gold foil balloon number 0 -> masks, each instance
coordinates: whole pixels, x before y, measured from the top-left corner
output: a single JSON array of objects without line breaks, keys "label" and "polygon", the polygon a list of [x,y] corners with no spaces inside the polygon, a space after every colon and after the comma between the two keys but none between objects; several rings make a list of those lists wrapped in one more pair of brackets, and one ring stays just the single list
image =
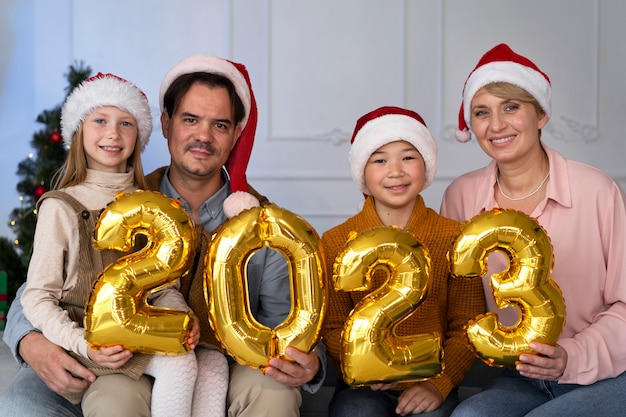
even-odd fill
[{"label": "gold foil balloon number 0", "polygon": [[120,258],[105,269],[94,283],[86,305],[85,328],[85,338],[94,347],[116,344],[122,344],[126,349],[143,353],[178,354],[188,351],[189,347],[185,341],[191,325],[192,314],[177,310],[150,306],[146,300],[150,293],[176,281],[187,271],[195,245],[194,227],[189,217],[177,200],[170,199],[159,193],[140,190],[130,194],[120,193],[103,211],[94,230],[94,244],[97,249],[129,252],[133,248],[137,233],[147,236],[148,244],[138,251]]},{"label": "gold foil balloon number 0", "polygon": [[519,211],[495,209],[477,215],[464,225],[451,250],[451,273],[458,277],[483,277],[487,272],[487,256],[494,251],[502,251],[508,256],[509,264],[505,270],[491,275],[490,284],[496,305],[500,308],[515,306],[520,314],[517,323],[511,326],[502,326],[496,313],[488,313],[468,322],[467,335],[471,346],[479,358],[489,365],[499,367],[514,367],[520,353],[534,353],[529,344],[533,341],[554,345],[562,333],[565,317],[565,304],[559,286],[552,280],[553,255],[551,242],[544,229],[532,218]]},{"label": "gold foil balloon number 0", "polygon": [[342,334],[341,365],[345,382],[352,386],[398,381],[420,381],[434,376],[442,371],[442,355],[441,338],[439,334],[422,334],[405,337],[397,337],[394,330],[398,323],[422,303],[430,287],[430,258],[427,250],[409,233],[393,227],[380,227],[353,234],[342,251],[337,257],[333,269],[333,282],[337,291],[361,291],[371,288],[373,270],[380,266],[386,266],[390,274],[386,283],[366,296],[354,307],[347,320]]},{"label": "gold foil balloon number 0", "polygon": [[[323,284],[323,257],[317,233],[303,218],[271,204],[245,211],[220,226],[213,235],[206,257],[205,292],[209,305],[209,319],[218,339],[239,363],[264,370],[270,357],[290,359],[285,353],[285,347],[292,346],[308,353],[318,341],[325,312],[325,296]],[[264,246],[280,252],[288,260],[291,290],[291,310],[284,322],[272,329],[259,323],[252,315],[249,302],[246,266],[250,257]]]}]

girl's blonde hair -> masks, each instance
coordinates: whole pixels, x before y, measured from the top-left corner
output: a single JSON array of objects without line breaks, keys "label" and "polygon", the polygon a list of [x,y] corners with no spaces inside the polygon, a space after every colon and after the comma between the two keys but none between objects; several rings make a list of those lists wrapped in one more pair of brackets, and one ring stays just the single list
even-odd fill
[{"label": "girl's blonde hair", "polygon": [[[69,147],[67,156],[65,161],[52,178],[52,189],[59,189],[79,184],[85,181],[87,173],[87,158],[84,150],[83,127],[83,123],[81,123],[71,139],[72,146]],[[135,142],[134,150],[127,162],[127,167],[132,167],[134,174],[134,181],[141,190],[146,188],[141,159],[141,145],[138,136]]]}]

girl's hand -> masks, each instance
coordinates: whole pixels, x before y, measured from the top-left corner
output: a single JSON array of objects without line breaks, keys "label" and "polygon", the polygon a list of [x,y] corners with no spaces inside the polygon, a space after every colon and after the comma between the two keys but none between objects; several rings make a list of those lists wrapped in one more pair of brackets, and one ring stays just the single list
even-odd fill
[{"label": "girl's hand", "polygon": [[398,404],[395,411],[398,414],[403,416],[434,411],[442,405],[443,399],[440,393],[435,386],[425,380],[424,382],[419,382],[402,392],[398,399]]},{"label": "girl's hand", "polygon": [[121,367],[133,356],[132,353],[121,345],[114,345],[97,348],[97,349],[89,348],[88,355],[91,360],[101,366],[113,369],[117,369]]},{"label": "girl's hand", "polygon": [[568,356],[566,351],[559,345],[551,345],[535,342],[531,342],[530,347],[538,353],[530,354],[524,353],[519,356],[520,362],[516,363],[516,368],[523,376],[536,379],[555,381],[559,379],[563,374],[567,364]]},{"label": "girl's hand", "polygon": [[194,315],[191,329],[187,337],[186,341],[192,350],[198,345],[200,338],[200,329],[198,317]]}]

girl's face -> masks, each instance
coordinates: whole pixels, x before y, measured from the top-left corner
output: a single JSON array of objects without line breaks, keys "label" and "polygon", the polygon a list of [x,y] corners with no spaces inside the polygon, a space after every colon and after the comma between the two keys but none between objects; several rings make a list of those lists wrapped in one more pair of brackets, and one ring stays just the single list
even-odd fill
[{"label": "girl's face", "polygon": [[419,194],[423,188],[425,181],[425,166],[422,156],[413,145],[403,140],[399,140],[383,145],[372,154],[365,165],[364,174],[365,183],[376,203],[377,207],[385,210],[412,209]]},{"label": "girl's face", "polygon": [[483,88],[474,95],[471,104],[471,125],[479,144],[485,153],[500,163],[522,161],[529,151],[540,147],[539,138],[539,130],[543,128],[549,119],[545,114],[539,115],[532,104],[516,100],[503,99],[492,94]]},{"label": "girl's face", "polygon": [[105,106],[94,109],[83,122],[83,142],[88,168],[106,172],[123,173],[127,171],[127,161],[134,151],[138,133],[136,120],[131,114],[114,106]]}]

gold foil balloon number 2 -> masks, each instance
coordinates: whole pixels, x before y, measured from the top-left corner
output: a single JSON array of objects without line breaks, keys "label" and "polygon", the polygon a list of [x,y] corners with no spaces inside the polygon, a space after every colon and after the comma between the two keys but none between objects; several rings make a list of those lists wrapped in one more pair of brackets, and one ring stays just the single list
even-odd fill
[{"label": "gold foil balloon number 2", "polygon": [[101,250],[132,251],[137,233],[145,235],[148,243],[138,251],[120,258],[115,262],[107,266],[94,283],[86,305],[85,326],[85,339],[94,347],[121,343],[127,349],[144,353],[179,354],[190,350],[185,341],[191,325],[192,314],[177,310],[151,306],[146,302],[149,294],[176,281],[187,271],[194,252],[195,238],[193,224],[177,200],[170,199],[159,193],[140,190],[130,194],[121,193],[103,211],[94,230],[94,246]]},{"label": "gold foil balloon number 2", "polygon": [[437,375],[442,369],[442,355],[441,338],[439,334],[428,334],[400,337],[395,334],[394,328],[423,302],[431,285],[430,268],[430,258],[427,250],[409,233],[393,227],[378,227],[351,235],[348,242],[333,264],[333,280],[337,291],[361,291],[371,288],[371,277],[374,270],[381,265],[387,266],[390,276],[386,283],[363,298],[352,310],[342,331],[341,364],[344,379],[347,384],[354,386],[385,382],[422,380]]},{"label": "gold foil balloon number 2", "polygon": [[496,249],[508,255],[509,265],[504,271],[490,275],[490,284],[496,305],[501,308],[508,306],[516,307],[519,312],[518,322],[511,326],[504,326],[498,320],[497,313],[488,313],[469,322],[466,333],[474,352],[486,363],[492,366],[514,366],[520,353],[533,351],[528,344],[533,341],[554,345],[561,334],[565,319],[565,304],[560,289],[551,276],[554,261],[551,242],[544,229],[532,218],[518,211],[495,209],[477,215],[464,225],[449,254],[451,273],[458,277],[483,277],[487,272],[487,256]]}]

